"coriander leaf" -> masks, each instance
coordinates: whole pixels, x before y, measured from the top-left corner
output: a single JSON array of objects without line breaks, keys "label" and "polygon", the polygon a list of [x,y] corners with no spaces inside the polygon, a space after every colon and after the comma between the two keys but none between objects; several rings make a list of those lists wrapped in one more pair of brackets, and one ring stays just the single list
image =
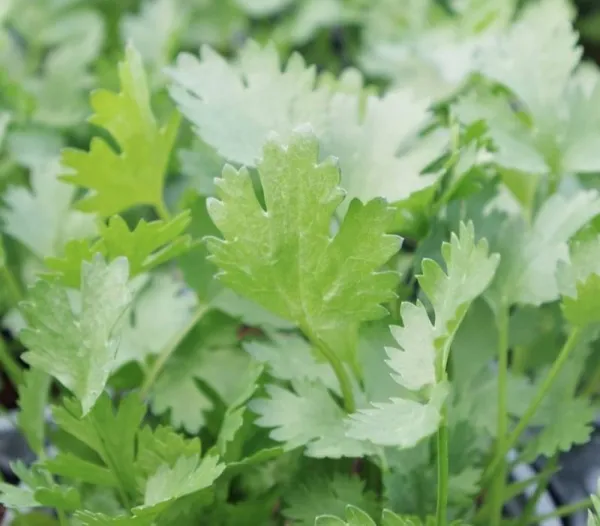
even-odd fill
[{"label": "coriander leaf", "polygon": [[55,483],[46,471],[38,466],[34,466],[29,470],[22,462],[18,461],[11,465],[13,470],[21,482],[21,487],[0,483],[0,502],[8,508],[20,510],[19,509],[30,507],[51,507],[65,511],[72,511],[77,509],[81,506],[79,493],[76,488]]},{"label": "coriander leaf", "polygon": [[[212,199],[208,202],[209,214],[226,239],[208,238],[207,243],[213,260],[221,269],[220,279],[234,290],[300,326],[305,332],[338,348],[341,334],[350,342],[359,322],[384,316],[386,310],[379,304],[393,297],[397,277],[394,272],[380,271],[381,266],[399,249],[398,237],[385,234],[392,219],[391,211],[383,200],[373,200],[366,204],[354,199],[336,236],[330,238],[330,227],[333,213],[344,197],[338,185],[340,175],[332,160],[317,165],[318,147],[315,136],[307,131],[296,131],[287,147],[272,139],[265,146],[263,159],[258,167],[266,201],[266,213],[261,207],[255,195],[248,172],[227,167],[218,183],[220,200]],[[338,350],[350,358],[351,348]]]},{"label": "coriander leaf", "polygon": [[162,70],[171,60],[171,55],[177,34],[184,24],[186,8],[175,0],[154,0],[142,4],[139,13],[135,14],[125,13],[121,20],[121,33],[123,41],[131,44],[138,50],[144,63],[151,68],[154,77],[153,84],[160,86],[160,77]]},{"label": "coriander leaf", "polygon": [[46,416],[45,412],[47,407],[51,378],[45,371],[33,368],[24,373],[24,380],[22,384],[18,386],[19,400],[19,412],[17,417],[17,421],[19,428],[26,438],[30,448],[39,455],[43,452],[44,446]]},{"label": "coriander leaf", "polygon": [[600,236],[589,240],[576,241],[572,244],[570,252],[570,263],[560,261],[558,267],[558,281],[562,296],[562,309],[565,317],[571,325],[583,327],[600,321]]},{"label": "coriander leaf", "polygon": [[138,508],[134,508],[134,512],[154,508],[155,510],[164,509],[166,504],[183,497],[211,487],[214,482],[225,469],[225,464],[219,464],[219,457],[210,455],[202,459],[197,454],[192,456],[181,456],[172,467],[163,464],[148,480],[145,491],[144,504]]},{"label": "coriander leaf", "polygon": [[193,293],[184,289],[184,285],[176,280],[170,274],[158,274],[153,276],[150,282],[139,294],[132,306],[132,315],[121,334],[121,341],[116,356],[114,365],[115,369],[133,360],[143,364],[148,356],[158,354],[174,340],[180,332],[188,326],[193,318],[192,310],[196,305],[196,299]]},{"label": "coriander leaf", "polygon": [[[546,395],[533,420],[533,424],[541,427],[538,434],[530,439],[525,445],[525,454],[530,458],[534,458],[541,454],[549,458],[559,452],[569,451],[573,445],[583,444],[587,442],[593,430],[593,426],[596,416],[596,410],[588,398],[584,396],[576,396],[589,352],[588,345],[580,344],[560,371],[554,383]],[[544,372],[537,381],[543,381],[546,373]],[[563,415],[559,423],[556,418],[557,414]]]},{"label": "coriander leaf", "polygon": [[253,399],[248,405],[251,410],[259,415],[255,424],[261,427],[272,428],[270,435],[272,439],[284,444],[284,449],[288,451],[306,445],[305,456],[323,458],[357,457],[374,452],[374,448],[353,438],[346,437],[347,426],[344,412],[333,399],[327,389],[321,383],[310,383],[293,381],[294,392],[272,384],[265,387],[268,398]]},{"label": "coriander leaf", "polygon": [[119,488],[119,482],[115,475],[109,469],[94,462],[82,459],[71,453],[67,453],[59,452],[56,457],[47,460],[42,463],[43,467],[53,474],[65,478],[104,487],[115,488]]},{"label": "coriander leaf", "polygon": [[572,26],[570,14],[566,2],[551,0],[543,0],[528,7],[519,21],[515,23],[507,33],[490,42],[488,46],[479,54],[480,69],[484,75],[508,87],[523,101],[534,115],[542,120],[550,113],[561,98],[566,85],[573,71],[581,59],[582,50],[577,44],[578,36]]},{"label": "coriander leaf", "polygon": [[318,361],[316,352],[305,339],[296,335],[281,333],[273,334],[273,342],[267,342],[256,340],[245,343],[243,348],[257,361],[268,365],[270,374],[274,377],[281,380],[319,381],[329,389],[339,394],[339,385],[331,367],[322,358]]},{"label": "coriander leaf", "polygon": [[371,408],[361,410],[350,416],[347,436],[359,440],[366,440],[381,446],[396,446],[406,448],[414,446],[421,440],[437,431],[440,421],[440,410],[448,395],[448,388],[446,384],[437,384],[431,391],[427,404],[400,398],[391,398],[389,402],[379,403],[373,403]]},{"label": "coriander leaf", "polygon": [[315,522],[315,526],[376,526],[376,524],[370,516],[359,508],[349,505],[345,509],[345,520],[343,520],[331,515],[322,515],[316,518]]},{"label": "coriander leaf", "polygon": [[[289,143],[297,126],[309,123],[319,140],[323,157],[333,155],[338,158],[342,172],[342,184],[351,199],[355,197],[365,201],[379,196],[393,202],[407,199],[412,193],[432,185],[439,178],[435,175],[421,176],[423,170],[442,155],[447,144],[447,135],[439,130],[423,139],[418,138],[421,129],[431,118],[427,101],[418,100],[408,91],[391,92],[381,98],[362,91],[362,78],[358,88],[337,90],[325,76],[317,81],[314,67],[307,67],[298,54],[292,56],[283,72],[274,46],[270,44],[263,48],[251,42],[240,51],[238,66],[231,65],[208,48],[202,49],[202,58],[198,60],[188,54],[181,54],[170,73],[175,83],[170,92],[183,114],[195,125],[197,134],[226,160],[248,166],[255,166],[270,135],[275,132],[283,143]],[[339,82],[347,83],[348,75]],[[268,99],[269,107],[263,105]],[[341,208],[346,210],[347,202]]]},{"label": "coriander leaf", "polygon": [[66,286],[79,287],[81,263],[92,259],[94,254],[101,253],[109,262],[121,256],[128,257],[131,277],[149,271],[158,266],[185,253],[192,245],[190,236],[183,233],[189,224],[190,220],[189,213],[185,211],[168,221],[160,220],[147,222],[142,218],[131,232],[124,220],[118,215],[111,217],[106,224],[100,224],[99,238],[93,241],[79,240],[68,243],[65,248],[65,254],[61,257],[50,257],[46,259],[46,264],[60,279]]},{"label": "coriander leaf", "polygon": [[171,427],[160,426],[153,430],[149,427],[145,425],[140,431],[138,435],[138,451],[135,465],[141,479],[145,480],[150,476],[156,473],[159,467],[163,465],[173,466],[179,458],[183,456],[188,457],[195,455],[199,455],[201,451],[201,444],[198,438],[188,438],[176,433]]},{"label": "coriander leaf", "polygon": [[330,479],[322,476],[307,478],[303,484],[297,486],[284,496],[285,506],[283,513],[286,518],[292,520],[296,525],[313,526],[316,518],[322,515],[331,515],[344,518],[346,509],[349,504],[368,512],[374,516],[379,512],[374,493],[365,490],[365,483],[357,476],[350,477],[335,473]]},{"label": "coriander leaf", "polygon": [[192,122],[201,138],[215,149],[227,160],[249,166],[254,166],[270,134],[276,132],[285,143],[290,140],[292,131],[298,126],[308,122],[317,130],[323,129],[327,107],[328,93],[326,89],[315,90],[316,70],[314,66],[307,68],[304,61],[299,54],[292,55],[283,72],[276,48],[272,43],[263,48],[251,40],[240,52],[237,65],[233,66],[207,46],[202,47],[202,57],[200,61],[188,53],[181,53],[168,73],[177,84],[171,88],[171,95],[184,115]]},{"label": "coriander leaf", "polygon": [[196,433],[205,425],[206,415],[214,406],[212,399],[198,386],[197,380],[202,380],[227,404],[232,403],[237,395],[239,386],[247,376],[252,374],[250,357],[238,350],[226,347],[218,348],[208,348],[201,344],[193,347],[191,354],[174,355],[158,379],[151,392],[151,405],[153,413],[160,414],[170,411],[170,423],[177,428],[182,427],[191,433]]},{"label": "coriander leaf", "polygon": [[126,52],[125,61],[118,66],[122,92],[117,93],[101,90],[93,93],[91,100],[95,113],[89,121],[107,130],[120,146],[120,154],[99,137],[92,138],[89,152],[69,148],[63,152],[62,163],[70,172],[62,177],[67,182],[84,187],[90,191],[76,204],[82,211],[96,211],[103,216],[110,216],[136,205],[144,204],[153,205],[161,216],[168,216],[163,199],[163,191],[165,172],[180,120],[175,113],[162,129],[156,121],[150,106],[150,96],[140,54],[130,45]]},{"label": "coriander leaf", "polygon": [[[102,463],[97,465],[93,472],[98,475],[102,473],[101,468],[107,468],[117,480],[119,486],[124,494],[135,496],[138,490],[135,468],[136,435],[145,414],[146,409],[136,392],[131,394],[121,400],[115,412],[110,398],[105,392],[90,412],[84,415],[72,400],[66,400],[62,407],[54,407],[53,414],[57,425],[66,433],[72,436],[87,446],[98,455]],[[81,475],[74,471],[70,475],[86,480],[89,475],[86,470]],[[106,485],[111,480],[110,476],[103,472]],[[66,459],[62,459],[57,466],[66,465]],[[77,467],[86,467],[80,461]],[[51,463],[49,467],[57,467],[56,463]]]},{"label": "coriander leaf", "polygon": [[497,242],[493,246],[502,256],[496,277],[485,298],[495,307],[501,304],[510,305],[515,303],[537,305],[553,301],[559,298],[559,291],[557,279],[557,267],[560,261],[568,261],[569,256],[567,242],[594,217],[600,214],[600,199],[596,191],[580,191],[569,197],[556,193],[542,205],[531,226],[527,226],[521,219],[508,220],[500,229]]},{"label": "coriander leaf", "polygon": [[53,376],[74,394],[81,403],[84,415],[89,412],[100,395],[113,368],[118,344],[114,337],[115,326],[129,304],[131,298],[128,286],[128,264],[126,259],[119,258],[107,265],[99,255],[90,263],[82,263],[81,310],[76,313],[71,305],[66,290],[56,283],[48,280],[38,280],[30,291],[28,301],[22,308],[30,326],[21,332],[21,340],[28,349],[22,359]]},{"label": "coriander leaf", "polygon": [[431,118],[428,109],[429,101],[417,99],[410,90],[389,92],[380,98],[373,95],[368,96],[363,110],[359,96],[340,93],[334,94],[331,100],[326,132],[321,138],[322,150],[328,154],[335,155],[339,160],[342,176],[342,186],[348,193],[349,198],[357,197],[364,201],[380,197],[392,202],[404,200],[415,193],[433,185],[438,178],[436,174],[421,175],[422,171],[441,156],[447,143],[447,135],[442,132],[430,134],[418,140],[418,134]]},{"label": "coriander leaf", "polygon": [[350,416],[350,425],[348,436],[362,440],[369,440],[376,445],[410,447],[436,430],[440,419],[440,411],[448,393],[447,385],[436,373],[436,363],[441,360],[445,368],[454,336],[471,303],[484,292],[493,279],[499,259],[497,254],[489,255],[486,239],[475,243],[474,225],[461,223],[459,235],[452,234],[450,242],[442,244],[442,256],[446,263],[446,272],[432,259],[424,259],[422,263],[422,273],[418,278],[422,290],[428,297],[435,315],[435,323],[431,323],[425,307],[419,302],[415,305],[406,302],[401,305],[402,327],[392,327],[391,332],[401,349],[385,348],[389,358],[388,363],[398,384],[411,391],[418,391],[426,387],[433,387],[425,403],[413,399],[391,398],[389,402],[374,403],[372,409],[365,409]]},{"label": "coriander leaf", "polygon": [[61,253],[65,244],[72,239],[83,238],[94,235],[96,231],[95,220],[92,215],[70,209],[74,197],[75,189],[60,181],[57,177],[60,172],[60,166],[55,158],[46,158],[32,163],[30,176],[31,190],[24,187],[10,186],[2,197],[7,206],[0,211],[0,217],[3,223],[3,231],[26,246],[35,256],[41,259],[48,256],[54,256]]}]

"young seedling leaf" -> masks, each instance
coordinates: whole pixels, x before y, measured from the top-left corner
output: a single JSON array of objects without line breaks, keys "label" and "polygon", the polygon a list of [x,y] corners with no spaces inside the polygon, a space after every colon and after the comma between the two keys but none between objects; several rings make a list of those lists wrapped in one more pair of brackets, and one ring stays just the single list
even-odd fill
[{"label": "young seedling leaf", "polygon": [[106,129],[118,144],[119,152],[115,151],[104,139],[97,137],[92,139],[89,152],[69,148],[63,152],[62,163],[68,171],[63,177],[65,181],[88,189],[88,193],[76,204],[81,211],[96,212],[106,217],[140,204],[153,205],[161,215],[167,215],[163,200],[165,173],[179,124],[179,117],[175,113],[163,128],[158,124],[150,106],[150,95],[140,55],[132,46],[127,46],[125,60],[119,64],[119,77],[122,91],[118,94],[103,89],[92,93],[91,103],[95,112],[89,122]]}]

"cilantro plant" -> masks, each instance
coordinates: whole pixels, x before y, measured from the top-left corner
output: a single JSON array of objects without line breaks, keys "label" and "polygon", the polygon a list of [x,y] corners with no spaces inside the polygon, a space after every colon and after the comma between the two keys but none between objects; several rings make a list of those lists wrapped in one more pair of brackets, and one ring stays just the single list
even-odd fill
[{"label": "cilantro plant", "polygon": [[[34,455],[13,459],[0,490],[7,519],[20,526],[304,525],[311,526],[523,526],[583,511],[590,526],[599,524],[600,504],[597,495],[541,513],[536,505],[564,462],[563,453],[588,443],[598,417],[600,389],[600,132],[600,69],[583,59],[572,6],[565,0],[410,0],[205,0],[93,1],[35,0],[0,4],[0,287],[2,395],[16,391],[16,404],[5,400],[6,418]],[[514,467],[541,459],[543,466],[530,481],[513,479]],[[515,516],[506,505],[526,494],[525,503]]]}]

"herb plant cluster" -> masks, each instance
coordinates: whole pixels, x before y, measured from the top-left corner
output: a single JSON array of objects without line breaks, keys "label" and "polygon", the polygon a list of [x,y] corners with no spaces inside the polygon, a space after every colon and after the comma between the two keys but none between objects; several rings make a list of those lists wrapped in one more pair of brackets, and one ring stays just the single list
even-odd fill
[{"label": "herb plant cluster", "polygon": [[[0,483],[0,500],[19,526],[245,526],[486,526],[539,524],[535,503],[561,465],[560,454],[589,441],[600,407],[600,69],[584,60],[567,0],[454,0],[443,4],[432,0],[152,0],[144,1],[17,0],[0,3],[0,309],[3,332],[0,354],[5,384],[18,390],[16,423],[37,460],[11,464],[20,484]],[[588,526],[600,526],[600,496],[554,510],[554,517],[589,508]],[[509,476],[514,465],[545,458],[544,469],[530,481],[514,482]],[[505,505],[533,483],[537,488],[518,517],[503,515]]]}]

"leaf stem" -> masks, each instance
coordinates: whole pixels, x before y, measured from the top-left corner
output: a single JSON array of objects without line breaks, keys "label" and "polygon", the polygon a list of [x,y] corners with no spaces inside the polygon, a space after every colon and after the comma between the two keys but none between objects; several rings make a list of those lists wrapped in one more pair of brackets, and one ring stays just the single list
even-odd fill
[{"label": "leaf stem", "polygon": [[155,205],[155,209],[159,217],[166,222],[171,220],[171,215],[163,199],[159,200]]},{"label": "leaf stem", "polygon": [[190,320],[175,336],[172,340],[160,353],[149,372],[146,376],[143,384],[140,390],[140,398],[145,399],[148,395],[150,390],[156,380],[170,357],[176,350],[187,335],[203,317],[209,309],[209,306],[205,305],[199,307]]},{"label": "leaf stem", "polygon": [[20,286],[15,277],[11,271],[5,264],[0,267],[0,272],[3,278],[7,285],[7,287],[10,297],[11,304],[14,306],[18,306],[18,304],[22,301],[24,296]]},{"label": "leaf stem", "polygon": [[307,336],[309,340],[324,356],[331,366],[338,380],[344,401],[344,407],[347,413],[351,414],[356,411],[356,407],[351,380],[343,363],[333,350],[328,347],[320,338],[307,329],[302,328],[302,332]]},{"label": "leaf stem", "polygon": [[593,502],[591,498],[586,498],[575,503],[563,506],[556,509],[552,512],[532,518],[529,524],[531,526],[540,524],[548,519],[564,517],[572,514],[578,511],[584,510],[593,506]]},{"label": "leaf stem", "polygon": [[531,497],[528,497],[528,501],[524,511],[516,526],[527,526],[530,522],[534,514],[538,502],[545,490],[552,476],[556,472],[557,458],[555,454],[550,460],[548,465],[552,468],[545,473],[537,482],[534,493]]},{"label": "leaf stem", "polygon": [[437,465],[438,477],[437,494],[436,515],[437,519],[436,526],[445,526],[447,522],[448,488],[449,480],[449,449],[448,440],[447,413],[445,402],[441,410],[441,423],[437,435]]},{"label": "leaf stem", "polygon": [[484,474],[482,479],[487,480],[494,475],[502,464],[503,466],[503,459],[508,452],[516,443],[518,439],[528,426],[547,393],[554,383],[559,373],[579,341],[582,332],[582,328],[573,328],[558,357],[553,364],[549,372],[540,386],[533,399],[518,424],[508,438],[504,443],[502,448],[498,448],[497,453]]},{"label": "leaf stem", "polygon": [[[509,319],[508,309],[502,306],[498,313],[497,319],[498,337],[498,383],[497,422],[496,457],[501,454],[502,459],[507,452],[501,453],[506,449],[506,438],[508,427],[507,396],[508,372],[508,341]],[[503,496],[506,480],[506,466],[502,464],[493,482],[491,489],[491,520],[490,524],[493,526],[499,526],[501,522],[503,505],[504,500]]]},{"label": "leaf stem", "polygon": [[11,354],[6,345],[4,339],[0,336],[0,361],[7,376],[15,387],[21,384],[23,380],[23,369]]},{"label": "leaf stem", "polygon": [[[438,476],[437,481],[436,526],[446,526],[447,522],[448,493],[449,481],[449,443],[447,421],[447,406],[445,400],[440,410],[440,424],[437,434],[437,470]],[[439,384],[447,380],[445,355],[447,351],[443,348],[437,353],[435,367],[436,384]],[[448,346],[451,343],[447,342]]]}]

